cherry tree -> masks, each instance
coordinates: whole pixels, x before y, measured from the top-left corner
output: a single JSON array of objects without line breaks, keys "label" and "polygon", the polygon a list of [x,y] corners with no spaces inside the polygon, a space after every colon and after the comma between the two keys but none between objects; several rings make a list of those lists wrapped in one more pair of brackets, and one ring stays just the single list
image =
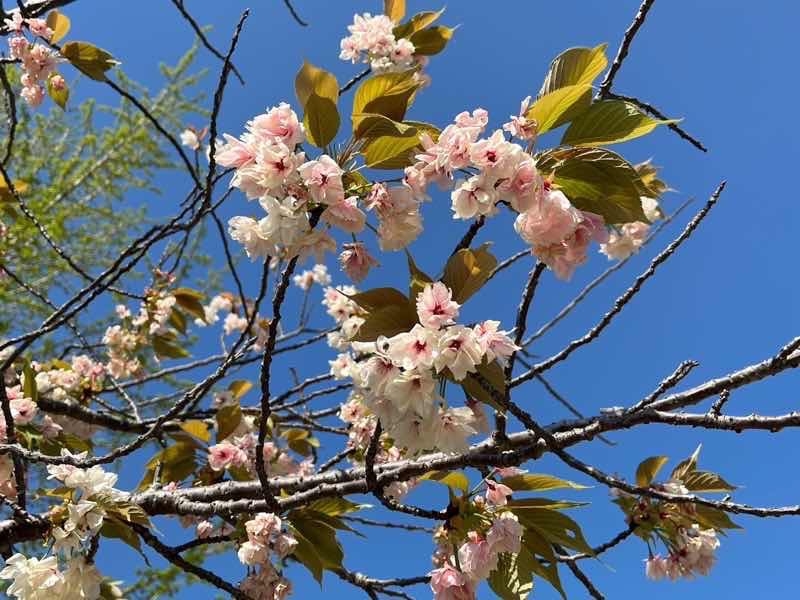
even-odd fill
[{"label": "cherry tree", "polygon": [[[243,12],[226,49],[213,46],[183,0],[173,0],[177,23],[193,29],[200,48],[218,59],[219,69],[203,126],[177,123],[123,75],[115,56],[91,43],[70,39],[69,0],[36,0],[5,11],[2,30],[9,47],[0,69],[7,123],[0,151],[0,272],[3,284],[45,316],[32,327],[7,324],[8,338],[0,343],[0,498],[5,515],[0,523],[4,589],[10,598],[120,599],[176,592],[167,582],[186,575],[234,598],[284,599],[292,593],[288,565],[299,564],[324,587],[325,578],[337,577],[369,596],[463,600],[494,594],[502,599],[535,597],[534,584],[551,586],[564,597],[564,577],[575,577],[593,598],[604,597],[581,567],[624,544],[639,544],[647,578],[676,580],[705,576],[724,553],[719,537],[739,526],[733,516],[773,517],[800,514],[800,507],[751,506],[734,500],[735,486],[701,464],[700,448],[685,457],[643,456],[635,473],[613,474],[575,456],[574,446],[609,442],[606,435],[653,423],[704,430],[779,430],[800,424],[799,415],[728,415],[725,404],[736,390],[799,366],[800,337],[764,352],[764,359],[683,390],[680,385],[698,364],[686,360],[635,403],[584,416],[552,387],[546,374],[595,341],[699,227],[722,196],[724,183],[586,332],[547,357],[534,355],[530,347],[685,211],[665,200],[669,177],[648,161],[635,164],[610,147],[667,127],[700,152],[706,147],[648,102],[614,92],[614,80],[655,0],[644,0],[614,53],[605,45],[570,48],[543,65],[544,83],[503,116],[450,100],[452,121],[432,124],[413,105],[420,94],[443,94],[425,71],[430,61],[446,61],[446,45],[458,34],[443,9],[407,15],[404,0],[385,0],[381,14],[357,13],[326,65],[300,64],[295,81],[296,98],[262,98],[270,107],[229,133],[218,127],[227,86],[247,76],[235,67],[237,44],[247,32],[248,11]],[[184,190],[170,190],[171,213],[126,239],[109,262],[81,263],[60,240],[55,221],[32,200],[24,127],[43,104],[67,108],[74,74],[80,86],[108,88],[159,138],[186,177]],[[384,579],[358,572],[358,556],[348,552],[347,536],[375,528],[430,537],[431,568]],[[598,251],[611,263],[536,331],[528,324],[531,307],[545,277],[561,287]],[[137,582],[104,577],[94,562],[115,540],[169,564]],[[580,524],[594,518],[580,497],[587,485],[606,487],[619,510],[619,533],[608,540],[588,540]],[[22,226],[36,236],[64,274],[81,284],[65,292],[28,277],[30,256],[20,252]],[[534,417],[525,392],[534,381],[570,410],[572,417],[548,424]],[[516,314],[474,314],[469,300],[498,286],[520,296]],[[449,211],[462,238],[449,248],[424,226],[425,213]],[[184,266],[198,250],[198,239],[215,248],[210,260],[223,276],[198,280]],[[204,562],[221,552],[238,556],[238,578],[228,580]],[[490,222],[519,246],[510,256],[496,256],[487,232]],[[407,268],[382,274],[392,286],[369,286],[391,254],[402,256]],[[122,487],[118,473],[137,456],[142,466],[138,485]],[[568,479],[541,471],[536,462],[549,454],[574,474]],[[439,504],[419,503],[416,488],[440,487]],[[504,279],[512,264],[527,263],[526,280]],[[415,241],[431,235],[436,253],[415,254]],[[183,533],[172,540],[158,529],[165,522],[180,522]],[[298,27],[307,24],[288,1],[284,4]],[[222,204],[240,214],[224,222],[218,214]],[[561,136],[548,148],[539,139],[549,131]],[[275,368],[281,354],[296,368]],[[332,71],[351,73],[342,84]],[[190,110],[177,99],[175,112]]]}]

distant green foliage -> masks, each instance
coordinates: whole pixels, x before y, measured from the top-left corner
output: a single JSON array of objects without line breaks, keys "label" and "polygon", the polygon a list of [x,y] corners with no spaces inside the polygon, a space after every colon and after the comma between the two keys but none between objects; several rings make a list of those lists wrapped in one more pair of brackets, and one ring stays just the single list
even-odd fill
[{"label": "distant green foliage", "polygon": [[[33,113],[17,102],[18,120],[13,154],[9,166],[13,178],[30,184],[23,197],[57,243],[88,273],[97,274],[111,262],[136,234],[148,226],[147,215],[153,216],[144,203],[145,195],[138,192],[159,193],[154,181],[160,172],[179,168],[163,138],[135,106],[123,99],[118,105],[102,105],[90,98],[65,112],[56,107],[47,112]],[[8,235],[0,240],[0,261],[24,281],[48,297],[59,298],[80,288],[84,281],[49,247],[30,222],[9,203],[3,203],[0,218],[8,228]],[[206,113],[201,107],[204,95],[196,91],[205,71],[191,68],[198,50],[195,45],[173,66],[161,65],[165,83],[163,89],[153,96],[118,70],[115,75],[119,82],[144,104],[166,128],[177,136],[189,120],[203,118]],[[29,330],[53,310],[6,279],[0,287],[0,335]],[[5,107],[0,105],[0,119],[4,149],[8,128]],[[79,88],[97,84],[84,78]],[[90,325],[101,327],[94,313]],[[13,85],[17,74],[9,70]]]}]

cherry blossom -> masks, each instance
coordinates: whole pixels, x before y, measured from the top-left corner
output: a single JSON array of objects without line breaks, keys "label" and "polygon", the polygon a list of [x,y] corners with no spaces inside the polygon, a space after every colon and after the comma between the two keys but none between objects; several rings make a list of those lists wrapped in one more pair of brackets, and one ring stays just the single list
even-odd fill
[{"label": "cherry blossom", "polygon": [[460,305],[452,299],[452,292],[442,282],[435,282],[424,287],[423,291],[418,294],[416,301],[417,311],[421,325],[438,331],[442,326],[454,323],[459,311]]}]

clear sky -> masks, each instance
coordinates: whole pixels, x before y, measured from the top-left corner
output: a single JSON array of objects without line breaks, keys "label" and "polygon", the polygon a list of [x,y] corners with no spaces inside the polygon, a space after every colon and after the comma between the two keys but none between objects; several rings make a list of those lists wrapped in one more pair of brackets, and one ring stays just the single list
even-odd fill
[{"label": "clear sky", "polygon": [[[673,189],[664,202],[667,212],[691,196],[703,201],[723,178],[730,183],[719,205],[696,234],[591,348],[578,351],[569,363],[550,372],[553,385],[587,414],[603,407],[632,404],[648,392],[682,360],[695,359],[702,364],[685,382],[686,387],[764,358],[797,333],[800,320],[795,238],[800,218],[795,186],[800,128],[795,115],[798,3],[772,2],[758,6],[742,1],[668,2],[657,2],[616,80],[615,90],[651,102],[673,117],[685,117],[684,126],[712,150],[704,155],[667,130],[617,148],[634,163],[652,157]],[[538,90],[550,60],[564,48],[608,42],[613,53],[638,6],[638,0],[589,0],[480,2],[451,0],[442,22],[460,26],[449,48],[428,67],[434,81],[413,107],[411,117],[444,126],[457,112],[482,107],[490,111],[490,126],[497,127],[518,110],[520,99]],[[252,8],[235,61],[248,83],[244,88],[232,80],[225,97],[219,129],[238,135],[246,119],[283,100],[294,102],[293,77],[304,57],[330,70],[344,82],[360,68],[338,60],[338,44],[355,11],[380,12],[380,1],[294,0],[309,28],[298,27],[279,0],[206,2],[188,0],[187,5],[200,22],[215,25],[209,37],[223,48],[242,9]],[[691,583],[651,583],[644,578],[645,544],[635,539],[584,567],[608,598],[742,598],[795,596],[797,521],[742,518],[744,529],[722,540],[718,563],[710,576]],[[701,464],[741,486],[736,500],[759,505],[795,504],[800,494],[795,468],[798,446],[795,432],[714,434],[651,426],[611,436],[617,446],[592,445],[575,449],[579,457],[630,478],[639,460],[658,453],[681,459],[703,441]],[[191,32],[170,3],[82,0],[66,10],[74,25],[69,39],[86,39],[114,53],[130,76],[156,90],[160,83],[157,61],[173,61],[192,42]],[[369,541],[346,535],[346,567],[377,576],[417,575],[429,571],[432,543],[425,534],[371,532]],[[566,322],[558,326],[532,350],[546,356],[589,328],[657,251],[681,230],[689,212],[599,290]],[[425,209],[426,235],[411,248],[421,265],[435,271],[465,228],[450,218],[449,199],[440,193]],[[736,414],[787,412],[797,407],[797,374],[788,374],[733,395],[728,408]],[[529,264],[523,260],[471,303],[469,315],[500,319],[509,328]],[[622,515],[602,488],[564,494],[593,504],[574,513],[592,544],[603,542],[624,527]],[[608,262],[598,254],[567,284],[545,276],[531,313],[531,327],[545,322]],[[514,399],[544,423],[564,416],[563,410],[534,385]],[[506,214],[488,227],[480,239],[495,239],[495,252],[502,257],[523,248]],[[171,208],[187,187],[183,176],[164,176],[162,197],[141,196],[159,214]],[[282,360],[275,364],[281,386],[287,384],[286,367],[297,366],[302,376],[315,375],[331,352],[321,347],[292,364]],[[129,581],[140,558],[124,546],[100,561],[103,570]],[[396,276],[402,256],[389,259],[365,284],[405,286]],[[297,598],[323,597],[319,588],[302,569],[291,568]],[[364,594],[325,574],[325,593],[332,598],[360,598]],[[587,481],[548,458],[528,467]],[[253,211],[237,192],[222,209],[226,217]],[[226,578],[237,581],[244,569],[231,557],[215,563]],[[205,89],[213,89],[220,62],[202,51],[198,64],[210,68]],[[441,490],[413,492],[412,502],[442,502]],[[585,591],[564,572],[563,579],[571,598],[585,598]],[[208,588],[191,588],[180,597],[213,598]],[[104,94],[97,85],[83,79],[80,94]],[[541,582],[534,598],[555,598],[557,593]],[[438,4],[412,0],[409,11],[441,8]],[[248,290],[256,290],[255,270],[247,270]],[[428,589],[412,588],[413,597],[429,598]]]}]

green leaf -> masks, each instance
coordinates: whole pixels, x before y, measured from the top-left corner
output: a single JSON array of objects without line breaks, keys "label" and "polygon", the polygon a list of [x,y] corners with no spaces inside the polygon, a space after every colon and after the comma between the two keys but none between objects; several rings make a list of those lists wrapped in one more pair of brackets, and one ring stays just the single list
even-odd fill
[{"label": "green leaf", "polygon": [[[505,397],[505,374],[502,367],[496,361],[491,363],[483,363],[477,367],[477,372],[480,377],[470,373],[460,383],[467,395],[488,405],[497,410],[504,410],[497,400],[495,396]],[[449,373],[449,370],[444,372]]]},{"label": "green leaf", "polygon": [[694,518],[703,528],[712,528],[719,531],[727,529],[741,529],[741,527],[731,520],[729,516],[725,511],[708,506],[694,504],[695,513]]},{"label": "green leaf", "polygon": [[339,516],[359,511],[370,507],[370,505],[354,503],[342,497],[328,497],[314,501],[308,505],[308,509],[320,513],[330,516]]},{"label": "green leaf", "polygon": [[[0,178],[0,203],[16,203],[17,201],[4,178]],[[29,186],[26,182],[18,180],[13,180],[13,186],[18,195],[24,194],[27,190]]]},{"label": "green leaf", "polygon": [[636,471],[636,485],[639,487],[646,488],[651,484],[661,469],[669,460],[669,458],[665,456],[655,456],[646,459],[639,464]]},{"label": "green leaf", "polygon": [[669,188],[667,184],[658,178],[658,167],[654,166],[649,160],[634,166],[640,177],[641,195],[656,199],[660,198]]},{"label": "green leaf", "polygon": [[368,139],[382,136],[403,137],[412,137],[417,138],[418,134],[416,128],[410,125],[397,122],[383,115],[370,113],[353,114],[354,136],[358,139]]},{"label": "green leaf", "polygon": [[646,135],[660,125],[675,123],[680,120],[657,120],[641,112],[638,107],[628,102],[619,100],[603,100],[593,104],[572,122],[564,134],[561,143],[577,146],[599,146],[623,142]]},{"label": "green leaf", "polygon": [[205,423],[199,420],[190,420],[180,424],[180,428],[187,433],[207,443],[210,441],[210,433]]},{"label": "green leaf", "polygon": [[23,392],[24,396],[30,398],[34,403],[38,402],[38,389],[36,381],[36,374],[28,360],[25,360],[23,368],[24,383],[23,388]]},{"label": "green leaf", "polygon": [[216,416],[217,426],[217,444],[225,439],[233,433],[237,429],[241,422],[242,418],[242,412],[239,403],[224,406],[217,410]]},{"label": "green leaf", "polygon": [[587,487],[568,480],[564,480],[554,476],[545,474],[521,474],[502,478],[502,483],[506,485],[515,491],[545,491],[557,489],[587,489]]},{"label": "green leaf", "polygon": [[295,77],[295,91],[300,104],[304,109],[312,94],[331,100],[335,105],[338,101],[339,93],[339,87],[335,76],[328,72],[306,61],[305,61]]},{"label": "green leaf", "polygon": [[[56,73],[52,73],[47,80],[47,89],[49,97],[63,110],[65,110],[69,97],[70,91],[66,83],[60,75]],[[63,84],[59,86],[54,85],[54,81],[57,76]]]},{"label": "green leaf", "polygon": [[526,600],[533,589],[532,575],[534,558],[525,551],[518,554],[503,553],[499,556],[498,565],[488,578],[489,586],[501,600]]},{"label": "green leaf", "polygon": [[389,73],[376,76],[368,79],[361,84],[356,91],[353,103],[353,116],[368,113],[383,115],[396,122],[402,122],[406,113],[420,84],[413,77],[413,70],[400,73]]},{"label": "green leaf", "polygon": [[173,307],[169,315],[168,322],[172,325],[174,329],[182,334],[186,334],[187,324],[187,320],[185,314],[181,311]]},{"label": "green leaf", "polygon": [[417,129],[418,136],[420,137],[425,134],[429,135],[434,142],[438,141],[441,131],[439,128],[432,124],[424,122],[409,120],[404,120],[403,123]]},{"label": "green leaf", "polygon": [[439,471],[431,471],[419,477],[420,480],[435,481],[455,490],[460,490],[466,494],[469,490],[469,480],[465,473],[461,471],[453,471],[449,472]]},{"label": "green leaf", "polygon": [[305,104],[305,113],[303,121],[308,139],[312,144],[320,148],[324,148],[336,137],[340,124],[340,119],[336,103],[329,98],[312,93]]},{"label": "green leaf", "polygon": [[540,171],[553,173],[554,177],[553,181],[577,208],[601,215],[607,224],[615,224],[646,220],[642,207],[640,191],[637,185],[639,177],[634,167],[619,155],[606,149],[584,148],[561,148],[543,152],[537,155],[537,167]]},{"label": "green leaf", "polygon": [[98,81],[106,81],[105,72],[119,64],[110,53],[87,42],[69,42],[62,47],[61,54],[74,66],[79,70],[92,79]]},{"label": "green leaf", "polygon": [[523,509],[517,508],[512,511],[518,516],[520,522],[525,528],[534,530],[552,544],[556,544],[582,552],[593,554],[593,550],[586,540],[579,525],[573,519],[559,511],[546,508],[527,507]]},{"label": "green leaf", "polygon": [[102,506],[107,510],[108,514],[121,520],[149,527],[151,524],[148,514],[138,505],[130,502],[114,500],[112,496],[108,496],[109,503],[101,502]]},{"label": "green leaf", "polygon": [[362,150],[366,165],[371,168],[380,169],[402,169],[414,163],[414,154],[413,150],[419,146],[419,140],[416,136],[412,137],[380,136],[370,140]]},{"label": "green leaf", "polygon": [[451,39],[455,30],[451,28],[443,26],[436,26],[418,31],[412,34],[409,39],[414,46],[416,55],[434,55],[440,53]]},{"label": "green leaf", "polygon": [[728,483],[719,475],[715,473],[706,471],[694,471],[687,474],[682,480],[683,485],[689,490],[693,492],[709,492],[713,493],[718,492],[720,493],[734,491],[736,487]]},{"label": "green leaf", "polygon": [[537,133],[544,133],[574,119],[588,108],[591,103],[592,89],[589,84],[562,87],[538,98],[525,113],[526,118],[535,120],[537,124]]},{"label": "green leaf", "polygon": [[414,33],[423,29],[431,25],[441,17],[445,10],[444,8],[438,11],[427,11],[415,14],[407,23],[395,27],[393,31],[396,39],[406,38]]},{"label": "green leaf", "polygon": [[46,19],[46,24],[53,32],[50,41],[51,43],[56,44],[67,35],[70,29],[71,23],[69,18],[57,10],[52,10],[48,15]]},{"label": "green leaf", "polygon": [[406,4],[405,0],[384,0],[384,14],[390,18],[393,22],[397,23],[405,16],[406,8]]},{"label": "green leaf", "polygon": [[154,351],[159,358],[171,358],[175,359],[189,356],[191,354],[184,348],[174,343],[169,339],[162,335],[154,335],[152,338],[152,343]]},{"label": "green leaf", "polygon": [[232,395],[235,400],[240,400],[253,386],[252,382],[245,380],[235,380],[230,383],[228,387],[228,391],[230,391]]},{"label": "green leaf", "polygon": [[303,456],[308,456],[312,454],[314,448],[319,447],[319,442],[316,438],[312,437],[308,430],[296,428],[292,428],[282,431],[281,436],[285,438],[290,449]]},{"label": "green leaf", "polygon": [[362,194],[367,188],[371,187],[372,183],[358,171],[346,171],[342,177],[345,190],[347,195],[357,195]]},{"label": "green leaf", "polygon": [[544,498],[522,498],[509,500],[507,506],[512,512],[523,511],[533,508],[539,509],[544,508],[555,510],[559,510],[577,508],[588,505],[584,502],[578,502],[559,500],[555,500]]},{"label": "green leaf", "polygon": [[362,342],[375,341],[381,336],[390,337],[399,333],[409,331],[418,321],[416,311],[406,298],[405,304],[395,304],[386,306],[367,314],[364,321],[353,340]]},{"label": "green leaf", "polygon": [[186,288],[178,288],[172,292],[176,299],[176,303],[193,316],[205,322],[205,311],[202,302],[204,295],[197,291]]},{"label": "green leaf", "polygon": [[601,44],[594,48],[578,47],[568,49],[557,56],[553,61],[550,66],[539,95],[542,96],[564,87],[576,85],[591,85],[594,80],[606,67],[608,62],[605,53],[608,44]]},{"label": "green leaf", "polygon": [[118,539],[122,541],[133,548],[142,555],[141,547],[141,543],[138,535],[128,526],[116,520],[105,518],[99,533],[104,537]]},{"label": "green leaf", "polygon": [[[567,599],[560,580],[557,565],[558,565],[553,548],[551,543],[534,530],[526,529],[523,535],[522,546],[530,552],[533,558],[533,562],[531,566],[534,573],[542,578],[553,586],[560,594],[563,598]],[[548,566],[546,566],[536,558],[538,554],[547,562]]]},{"label": "green leaf", "polygon": [[453,291],[453,299],[458,303],[462,304],[477,292],[486,282],[497,264],[497,260],[488,250],[489,244],[484,244],[476,250],[466,249],[460,250],[451,257],[446,264],[442,282]]},{"label": "green leaf", "polygon": [[153,483],[158,464],[161,463],[160,479],[159,483],[180,482],[195,472],[197,465],[196,444],[189,441],[180,441],[175,444],[164,449],[155,454],[146,464],[146,468],[144,476],[136,489],[141,490],[145,489]]},{"label": "green leaf", "polygon": [[409,298],[397,289],[388,287],[376,288],[355,294],[348,297],[366,311],[371,312],[385,307],[391,305],[405,305],[409,303]]},{"label": "green leaf", "polygon": [[416,302],[417,295],[422,292],[427,284],[433,283],[432,278],[418,268],[413,258],[409,252],[407,256],[410,277],[409,296],[412,302]]},{"label": "green leaf", "polygon": [[327,522],[313,518],[313,512],[310,516],[303,511],[291,511],[288,518],[298,543],[293,555],[309,569],[316,580],[321,583],[323,570],[341,568],[344,555],[342,548],[336,537],[336,530]]},{"label": "green leaf", "polygon": [[702,447],[701,443],[696,449],[690,457],[680,462],[672,472],[671,479],[683,481],[684,478],[690,473],[696,470],[700,452]]}]

